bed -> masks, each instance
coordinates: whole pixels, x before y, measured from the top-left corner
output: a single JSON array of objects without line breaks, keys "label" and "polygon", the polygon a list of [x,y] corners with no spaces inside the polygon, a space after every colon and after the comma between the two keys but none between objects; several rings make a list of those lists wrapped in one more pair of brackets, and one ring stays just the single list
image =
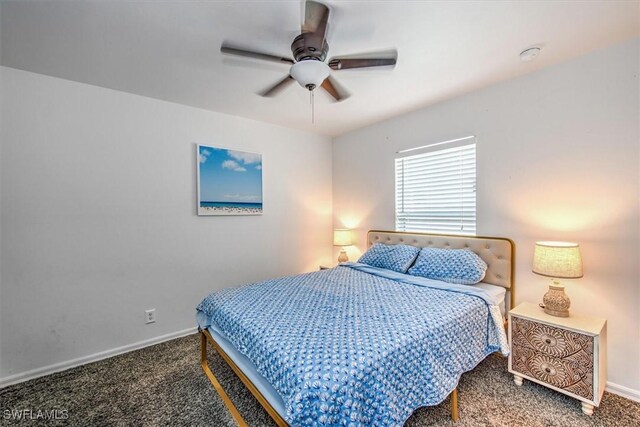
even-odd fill
[{"label": "bed", "polygon": [[207,360],[207,348],[210,344],[224,359],[271,417],[277,425],[402,425],[417,407],[437,405],[450,396],[452,419],[458,420],[457,384],[462,373],[472,369],[489,354],[497,351],[507,356],[508,348],[504,331],[504,313],[514,305],[514,244],[508,238],[457,236],[372,230],[367,234],[367,247],[377,243],[471,250],[488,265],[482,283],[475,285],[454,285],[355,263],[344,263],[332,269],[272,280],[238,288],[226,289],[209,295],[198,307],[196,316],[201,336],[201,362],[203,370],[240,427],[247,425],[209,367]]}]

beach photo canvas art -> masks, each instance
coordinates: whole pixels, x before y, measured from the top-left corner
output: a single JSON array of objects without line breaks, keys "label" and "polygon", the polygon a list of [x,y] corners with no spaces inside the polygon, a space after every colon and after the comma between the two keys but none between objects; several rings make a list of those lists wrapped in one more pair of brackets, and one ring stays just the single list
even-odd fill
[{"label": "beach photo canvas art", "polygon": [[263,210],[262,199],[262,158],[261,154],[202,145],[197,145],[197,169],[198,215],[206,216],[219,215],[261,215]]}]

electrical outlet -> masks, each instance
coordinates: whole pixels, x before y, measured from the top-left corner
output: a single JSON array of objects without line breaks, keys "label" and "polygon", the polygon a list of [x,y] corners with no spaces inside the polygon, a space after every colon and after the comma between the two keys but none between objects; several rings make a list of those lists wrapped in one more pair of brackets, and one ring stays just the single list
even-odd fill
[{"label": "electrical outlet", "polygon": [[156,314],[155,309],[145,310],[145,316],[146,324],[153,323],[157,322],[156,321]]}]

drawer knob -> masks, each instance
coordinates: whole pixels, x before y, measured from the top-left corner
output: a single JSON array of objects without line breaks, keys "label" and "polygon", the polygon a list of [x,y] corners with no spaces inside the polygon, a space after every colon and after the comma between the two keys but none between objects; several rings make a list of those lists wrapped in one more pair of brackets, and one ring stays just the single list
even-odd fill
[{"label": "drawer knob", "polygon": [[551,369],[548,367],[546,367],[545,370],[547,373],[551,373]]},{"label": "drawer knob", "polygon": [[551,342],[551,339],[547,338],[545,341],[546,344],[551,344],[552,340]]}]

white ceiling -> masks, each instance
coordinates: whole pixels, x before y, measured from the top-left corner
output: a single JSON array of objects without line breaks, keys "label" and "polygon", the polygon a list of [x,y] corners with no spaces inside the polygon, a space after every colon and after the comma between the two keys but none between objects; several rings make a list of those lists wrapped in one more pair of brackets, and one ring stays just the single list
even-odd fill
[{"label": "white ceiling", "polygon": [[[3,65],[299,129],[333,136],[565,60],[640,34],[640,3],[631,1],[464,1],[460,2],[442,1],[326,1],[332,8],[329,57],[394,48],[399,51],[396,69],[334,71],[334,76],[353,96],[342,103],[333,103],[325,93],[316,94],[316,122],[310,123],[309,92],[293,84],[276,98],[262,98],[255,94],[281,79],[288,71],[288,65],[224,56],[218,51],[223,40],[264,51],[289,56],[291,40],[299,33],[303,2],[294,1],[197,1],[128,2],[116,1],[67,2],[3,1],[1,7],[1,61]],[[523,64],[517,54],[531,45],[544,46],[537,61]]]}]

